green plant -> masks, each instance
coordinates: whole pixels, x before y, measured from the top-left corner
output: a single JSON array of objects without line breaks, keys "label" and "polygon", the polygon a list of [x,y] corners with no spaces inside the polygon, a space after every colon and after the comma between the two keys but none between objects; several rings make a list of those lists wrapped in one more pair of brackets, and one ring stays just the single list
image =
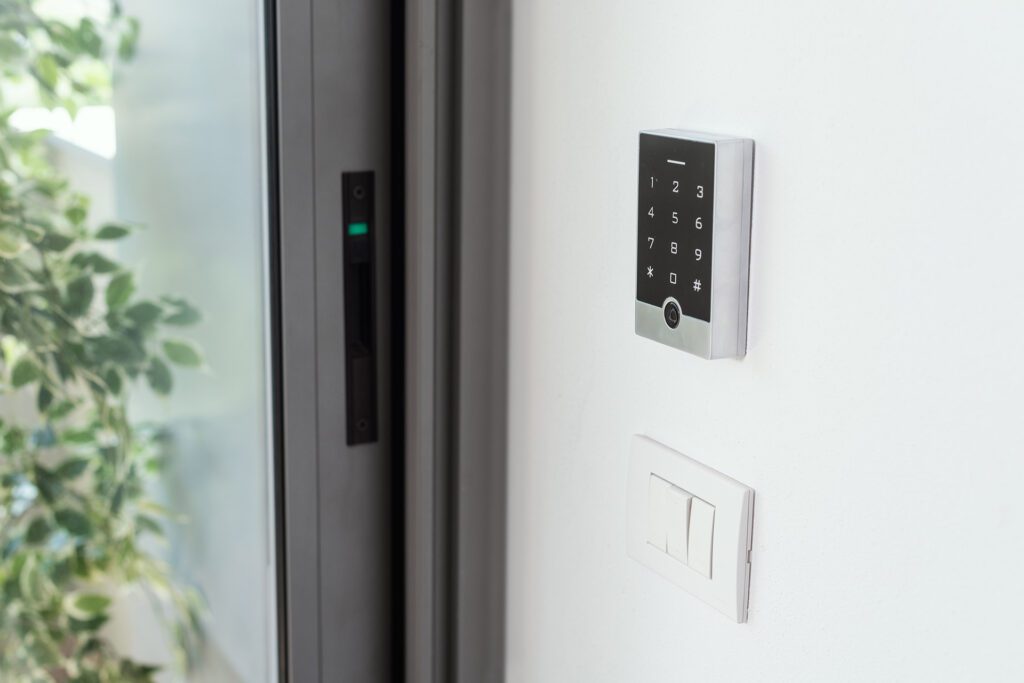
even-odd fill
[{"label": "green plant", "polygon": [[160,430],[131,423],[127,396],[139,383],[164,396],[173,389],[172,365],[196,367],[203,363],[195,346],[166,332],[196,322],[200,315],[188,302],[171,296],[145,300],[136,295],[135,274],[115,259],[110,245],[130,235],[133,227],[116,223],[90,227],[87,198],[74,192],[53,166],[46,141],[47,131],[22,132],[11,125],[11,114],[20,106],[64,107],[72,114],[83,105],[109,101],[112,60],[131,58],[139,31],[138,22],[124,15],[118,0],[110,0],[88,17],[45,16],[36,0],[0,0],[0,414],[0,576],[0,681],[151,681],[157,669],[122,656],[102,633],[113,598],[125,586],[140,586],[155,596],[184,650],[198,633],[199,602],[193,592],[176,584],[168,568],[148,549],[170,521],[169,513],[147,497],[147,480],[160,472],[162,436]]}]

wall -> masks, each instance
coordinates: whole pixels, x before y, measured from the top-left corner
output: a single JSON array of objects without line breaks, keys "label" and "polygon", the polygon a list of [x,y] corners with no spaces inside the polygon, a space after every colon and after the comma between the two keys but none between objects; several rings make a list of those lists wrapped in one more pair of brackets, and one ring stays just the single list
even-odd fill
[{"label": "wall", "polygon": [[[1024,331],[1020,256],[1024,251],[1023,91],[1019,83],[1024,6],[1015,3],[823,2],[533,2],[516,5],[514,36],[508,674],[512,682],[982,680],[1024,680],[1019,610],[1024,606],[1024,504],[1017,498],[1024,470],[1020,411],[1024,369],[1016,344]],[[744,360],[707,362],[633,335],[637,131],[670,126],[746,135],[756,140],[749,354]],[[749,624],[735,625],[626,556],[625,495],[629,437],[643,432],[757,489]]]}]

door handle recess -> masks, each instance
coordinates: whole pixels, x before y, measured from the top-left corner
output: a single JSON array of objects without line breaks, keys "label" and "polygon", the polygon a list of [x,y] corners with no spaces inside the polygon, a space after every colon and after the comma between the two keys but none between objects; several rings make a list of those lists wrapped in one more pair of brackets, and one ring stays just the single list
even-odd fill
[{"label": "door handle recess", "polygon": [[375,331],[376,292],[374,266],[374,176],[372,171],[346,172],[342,174],[342,212],[344,231],[343,246],[346,382],[347,444],[352,445],[377,442],[377,373]]}]

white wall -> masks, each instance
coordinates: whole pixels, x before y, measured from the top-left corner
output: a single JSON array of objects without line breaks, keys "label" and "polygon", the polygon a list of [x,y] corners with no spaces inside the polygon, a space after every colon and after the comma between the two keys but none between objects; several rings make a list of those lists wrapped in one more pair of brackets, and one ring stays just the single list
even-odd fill
[{"label": "white wall", "polygon": [[[1022,85],[1024,5],[1013,2],[693,2],[688,0],[556,2],[533,0],[515,4],[514,54],[509,623],[509,672],[512,682],[1023,680],[1024,532],[1022,418],[1024,365],[1017,347],[1024,331],[1024,165],[1024,89]],[[633,335],[637,131],[671,126],[751,136],[756,142],[749,355],[742,361],[704,361]],[[757,489],[750,622],[737,626],[626,556],[625,497],[629,436],[643,432]]]}]

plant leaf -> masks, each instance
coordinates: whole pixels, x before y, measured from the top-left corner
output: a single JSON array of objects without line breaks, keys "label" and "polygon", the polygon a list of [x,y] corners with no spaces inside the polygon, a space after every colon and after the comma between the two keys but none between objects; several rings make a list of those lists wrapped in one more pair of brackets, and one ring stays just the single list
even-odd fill
[{"label": "plant leaf", "polygon": [[109,223],[102,226],[94,237],[99,240],[114,240],[123,238],[130,234],[131,230],[128,226],[121,224],[113,223]]},{"label": "plant leaf", "polygon": [[25,434],[23,430],[15,427],[9,427],[3,435],[2,444],[2,448],[5,453],[12,454],[24,448],[25,440]]},{"label": "plant leaf", "polygon": [[131,366],[142,362],[146,356],[146,352],[139,344],[124,336],[109,336],[95,339],[95,351],[99,360],[112,362],[124,366]]},{"label": "plant leaf", "polygon": [[96,438],[95,430],[88,428],[72,428],[62,432],[60,436],[60,442],[70,444],[85,444],[93,442]]},{"label": "plant leaf", "polygon": [[152,302],[146,301],[142,301],[131,306],[125,311],[125,315],[137,326],[142,327],[146,327],[151,325],[158,321],[164,310],[158,305]]},{"label": "plant leaf", "polygon": [[118,47],[118,56],[123,61],[128,61],[134,57],[140,32],[140,23],[138,19],[134,17],[129,17],[127,21],[127,29],[121,36]]},{"label": "plant leaf", "polygon": [[65,210],[65,215],[67,218],[73,225],[78,226],[84,222],[87,216],[88,210],[88,201],[84,200],[71,206]]},{"label": "plant leaf", "polygon": [[172,389],[173,381],[170,370],[166,364],[159,358],[153,357],[150,362],[145,374],[148,382],[152,390],[159,395],[168,395]]},{"label": "plant leaf", "polygon": [[60,252],[68,248],[74,241],[72,237],[60,233],[52,232],[46,234],[39,243],[40,248],[47,251]]},{"label": "plant leaf", "polygon": [[160,537],[164,537],[164,531],[162,526],[159,521],[148,515],[140,514],[135,517],[136,525],[140,531],[145,531]]},{"label": "plant leaf", "polygon": [[35,72],[40,81],[51,90],[55,89],[59,78],[60,70],[56,60],[52,54],[45,53],[40,55],[36,60],[35,67]]},{"label": "plant leaf", "polygon": [[6,287],[10,290],[18,289],[23,287],[31,281],[25,271],[21,268],[17,267],[16,262],[0,257],[0,286]]},{"label": "plant leaf", "polygon": [[105,383],[113,395],[119,395],[123,384],[121,375],[116,368],[110,368],[103,375]]},{"label": "plant leaf", "polygon": [[121,307],[126,304],[134,292],[135,288],[133,276],[129,271],[116,275],[107,286],[105,297],[108,308],[113,310]]},{"label": "plant leaf", "polygon": [[11,383],[14,388],[19,388],[38,379],[40,375],[39,369],[35,362],[28,358],[23,356],[14,366],[11,372]]},{"label": "plant leaf", "polygon": [[166,324],[178,326],[186,326],[194,324],[200,321],[201,315],[197,309],[183,299],[177,298],[164,297],[163,299],[166,304],[174,310],[163,319]]},{"label": "plant leaf", "polygon": [[49,388],[41,384],[38,391],[36,404],[38,412],[45,413],[52,403],[54,397]]},{"label": "plant leaf", "polygon": [[163,349],[169,360],[176,364],[186,367],[200,367],[203,362],[201,353],[195,345],[191,342],[183,340],[166,340],[163,345]]},{"label": "plant leaf", "polygon": [[91,268],[94,273],[101,274],[105,274],[113,272],[119,268],[118,264],[98,252],[83,251],[75,254],[71,260],[72,264],[82,269],[86,269]]},{"label": "plant leaf", "polygon": [[[102,615],[93,618],[84,620],[76,618],[72,615],[68,620],[68,625],[72,634],[97,634],[110,618],[106,615]],[[102,679],[98,678],[80,678],[74,683],[102,683]],[[85,674],[92,673],[86,670]],[[153,683],[152,681],[147,683]]]},{"label": "plant leaf", "polygon": [[15,258],[25,250],[29,246],[27,241],[11,230],[0,230],[0,257],[7,258]]},{"label": "plant leaf", "polygon": [[85,52],[93,57],[100,58],[103,45],[103,40],[97,31],[94,22],[88,18],[82,18],[76,31],[77,37],[77,42]]},{"label": "plant leaf", "polygon": [[87,468],[89,463],[88,459],[77,457],[68,459],[59,465],[56,470],[56,474],[60,477],[66,480],[74,479],[81,475]]},{"label": "plant leaf", "polygon": [[93,253],[90,259],[90,264],[94,272],[100,274],[107,274],[115,271],[120,267],[117,263],[98,253]]},{"label": "plant leaf", "polygon": [[109,597],[99,594],[80,594],[73,599],[72,603],[75,610],[81,614],[91,616],[99,615],[105,612],[109,607],[112,601]]},{"label": "plant leaf", "polygon": [[72,317],[79,317],[88,311],[94,295],[94,286],[91,277],[87,275],[83,275],[74,279],[67,285],[66,298],[64,306],[66,313]]},{"label": "plant leaf", "polygon": [[57,421],[67,416],[74,410],[75,406],[73,402],[66,400],[60,402],[50,410],[49,417],[51,421]]},{"label": "plant leaf", "polygon": [[87,517],[80,512],[69,508],[63,508],[55,512],[55,518],[58,524],[73,535],[82,537],[91,535],[92,526]]},{"label": "plant leaf", "polygon": [[11,35],[5,33],[0,35],[0,61],[14,63],[24,53],[25,47],[20,43]]},{"label": "plant leaf", "polygon": [[[34,480],[41,496],[45,500],[50,503],[54,503],[63,492],[63,488],[61,482],[51,470],[36,463],[33,469]],[[58,514],[57,520],[60,524],[60,518]]]},{"label": "plant leaf", "polygon": [[52,527],[45,517],[39,516],[32,520],[26,532],[25,539],[29,544],[38,545],[43,543],[49,535]]}]

